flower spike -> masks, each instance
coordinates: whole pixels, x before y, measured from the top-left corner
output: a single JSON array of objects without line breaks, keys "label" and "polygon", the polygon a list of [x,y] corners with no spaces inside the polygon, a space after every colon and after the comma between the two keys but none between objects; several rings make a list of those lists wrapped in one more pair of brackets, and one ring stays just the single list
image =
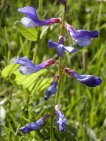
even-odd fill
[{"label": "flower spike", "polygon": [[21,66],[19,68],[20,73],[21,73],[25,75],[29,74],[34,73],[49,66],[57,62],[53,59],[50,59],[40,64],[36,65],[33,64],[28,58],[24,57],[19,57],[21,58],[17,58],[14,63],[16,64],[20,64]]},{"label": "flower spike", "polygon": [[60,105],[56,105],[55,108],[56,122],[59,126],[59,130],[61,131],[65,131],[66,129],[65,130],[66,123],[66,119],[61,111],[61,109]]},{"label": "flower spike", "polygon": [[98,77],[91,75],[84,74],[82,75],[78,74],[76,71],[69,68],[64,68],[63,71],[67,73],[78,80],[80,82],[88,86],[89,87],[95,87],[101,84],[102,82],[102,80]]},{"label": "flower spike", "polygon": [[37,14],[36,9],[32,7],[28,6],[25,7],[17,9],[19,10],[17,11],[26,15],[26,17],[24,17],[21,19],[21,23],[26,27],[28,28],[35,27],[44,26],[48,26],[52,24],[58,23],[62,23],[61,22],[60,18],[52,18],[44,20],[39,20]]},{"label": "flower spike", "polygon": [[48,117],[49,119],[49,115],[46,115],[44,116],[35,122],[33,122],[29,123],[24,126],[20,128],[20,131],[25,134],[30,132],[30,131],[39,129],[40,127],[41,126],[42,126],[47,119]]},{"label": "flower spike", "polygon": [[53,81],[47,89],[44,97],[45,100],[48,100],[49,97],[57,92],[57,88],[59,76],[55,76],[54,80]]},{"label": "flower spike", "polygon": [[60,36],[59,39],[58,43],[54,42],[51,40],[48,41],[48,44],[49,48],[55,48],[57,52],[58,56],[63,56],[65,50],[66,51],[70,53],[73,53],[77,50],[73,47],[68,47],[64,46],[64,40],[63,36]]},{"label": "flower spike", "polygon": [[70,34],[74,41],[81,47],[87,46],[91,43],[91,39],[94,38],[98,37],[98,31],[96,30],[94,30],[90,32],[86,30],[82,29],[83,30],[76,30],[71,26],[69,24],[65,24],[65,29],[66,27],[67,31],[69,31]]}]

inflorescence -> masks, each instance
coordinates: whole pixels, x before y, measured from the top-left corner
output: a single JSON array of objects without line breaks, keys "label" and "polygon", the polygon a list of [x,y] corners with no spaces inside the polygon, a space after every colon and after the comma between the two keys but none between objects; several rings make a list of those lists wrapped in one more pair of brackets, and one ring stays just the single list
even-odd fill
[{"label": "inflorescence", "polygon": [[[73,29],[75,28],[65,22],[63,23],[62,22],[61,18],[52,18],[43,20],[39,20],[37,13],[35,8],[28,6],[25,7],[17,9],[19,10],[17,11],[25,15],[27,17],[23,17],[21,20],[22,25],[28,28],[35,27],[44,26],[48,26],[54,24],[63,24],[63,25],[63,28],[67,30],[65,31],[68,31],[73,41],[81,47],[85,47],[92,43],[92,38],[94,38],[98,37],[98,31],[96,30],[94,30],[90,32],[86,30],[83,29],[79,30]],[[17,58],[14,63],[16,64],[20,64],[19,69],[20,73],[21,73],[24,75],[35,73],[40,70],[52,66],[50,65],[54,64],[58,65],[57,60],[53,59],[50,59],[46,61],[36,65],[31,62],[28,58],[24,57],[19,57],[21,58]],[[88,86],[89,87],[95,87],[101,84],[102,80],[98,77],[92,75],[82,74],[83,75],[78,74],[75,70],[66,67],[61,69],[62,73],[64,74],[64,72],[70,75],[77,80],[82,83]],[[74,47],[70,46],[65,46],[64,43],[64,38],[62,34],[59,38],[57,43],[53,41],[50,39],[48,42],[48,46],[49,48],[53,48],[55,49],[58,56],[61,57],[64,55],[65,51],[72,53],[76,52],[78,50]],[[51,116],[47,114],[35,122],[31,122],[20,128],[20,131],[25,134],[30,132],[30,131],[39,129],[39,127],[43,125],[48,118],[50,117],[53,118]],[[56,102],[55,109],[54,107],[55,111],[54,113],[56,118],[56,122],[58,126],[60,131],[65,131],[66,129],[66,118],[65,118],[63,113],[62,113],[60,105],[59,106]],[[47,100],[54,94],[56,94],[58,87],[59,76],[56,75],[51,83],[45,92],[44,99]],[[65,8],[66,11],[66,0],[58,0]]]}]

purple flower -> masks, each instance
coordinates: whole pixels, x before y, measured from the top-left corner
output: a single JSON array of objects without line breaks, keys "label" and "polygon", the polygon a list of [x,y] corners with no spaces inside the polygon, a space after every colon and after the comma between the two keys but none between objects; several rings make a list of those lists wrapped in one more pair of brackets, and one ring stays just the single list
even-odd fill
[{"label": "purple flower", "polygon": [[67,31],[69,31],[70,34],[74,41],[81,47],[87,46],[91,43],[91,39],[94,38],[98,37],[98,31],[96,30],[94,30],[90,32],[86,30],[82,29],[83,30],[76,30],[71,26],[69,24],[65,24],[65,29],[66,27]]},{"label": "purple flower", "polygon": [[46,115],[44,116],[38,120],[39,121],[29,123],[24,126],[20,128],[20,131],[25,134],[30,132],[30,131],[39,129],[39,127],[43,125],[46,120],[49,116],[50,115]]},{"label": "purple flower", "polygon": [[61,131],[65,131],[66,121],[66,119],[61,111],[60,105],[56,105],[55,108],[56,122],[58,124],[60,132]]},{"label": "purple flower", "polygon": [[48,100],[49,97],[57,92],[57,88],[59,76],[55,76],[54,80],[53,81],[47,89],[44,97],[45,100]]},{"label": "purple flower", "polygon": [[92,75],[88,75],[84,74],[85,75],[79,75],[76,71],[69,68],[64,68],[63,71],[64,71],[70,75],[75,78],[82,83],[88,86],[89,87],[95,87],[102,83],[102,80],[98,77]]},{"label": "purple flower", "polygon": [[53,59],[50,59],[40,64],[36,65],[33,64],[28,58],[24,57],[19,57],[21,58],[17,58],[14,63],[16,64],[20,64],[21,66],[19,68],[20,73],[21,73],[25,75],[29,74],[34,73],[49,66],[57,62]]},{"label": "purple flower", "polygon": [[48,44],[50,48],[55,48],[57,52],[58,56],[63,56],[65,50],[66,51],[70,53],[73,53],[77,50],[73,47],[68,47],[64,46],[64,40],[63,36],[60,36],[59,39],[58,43],[54,42],[51,40],[48,41]]},{"label": "purple flower", "polygon": [[20,8],[19,7],[18,12],[20,12],[26,15],[26,17],[24,17],[21,19],[21,23],[26,27],[29,28],[34,27],[45,26],[57,23],[61,23],[61,22],[59,18],[52,18],[44,20],[39,20],[37,14],[36,9],[32,8],[34,7],[27,6],[26,7]]}]

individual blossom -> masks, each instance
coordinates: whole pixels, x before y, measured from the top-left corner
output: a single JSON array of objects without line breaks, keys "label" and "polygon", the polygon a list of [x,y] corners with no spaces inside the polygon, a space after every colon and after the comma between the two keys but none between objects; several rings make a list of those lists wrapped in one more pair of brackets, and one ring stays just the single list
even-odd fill
[{"label": "individual blossom", "polygon": [[61,109],[60,105],[56,105],[55,108],[56,122],[58,124],[60,132],[61,131],[65,131],[66,129],[65,130],[66,123],[66,119],[61,111]]},{"label": "individual blossom", "polygon": [[98,31],[96,30],[90,31],[90,32],[86,30],[82,29],[83,30],[76,30],[71,26],[69,24],[65,24],[65,28],[67,29],[67,32],[68,30],[73,40],[81,47],[87,46],[91,43],[91,39],[94,38],[98,37]]},{"label": "individual blossom", "polygon": [[51,40],[48,41],[48,44],[49,48],[55,48],[58,55],[59,56],[63,56],[64,55],[64,51],[66,51],[70,53],[73,53],[77,50],[73,47],[68,47],[64,46],[64,40],[63,36],[60,36],[59,39],[58,43],[55,42]]},{"label": "individual blossom", "polygon": [[23,17],[21,20],[22,25],[23,25],[28,28],[34,27],[45,26],[46,26],[57,23],[61,23],[61,22],[60,18],[52,18],[44,20],[39,20],[37,14],[36,9],[32,7],[28,6],[26,6],[22,8],[17,9],[19,10],[17,11],[26,15],[26,17]]},{"label": "individual blossom", "polygon": [[25,75],[29,74],[34,73],[49,66],[57,62],[53,59],[50,59],[44,62],[37,65],[34,65],[28,58],[24,57],[19,57],[21,58],[17,58],[14,63],[16,64],[20,64],[21,66],[19,68],[20,73],[21,73]]},{"label": "individual blossom", "polygon": [[99,85],[99,83],[100,85],[102,81],[99,77],[91,75],[84,74],[82,75],[78,74],[76,71],[69,68],[64,68],[63,71],[64,71],[70,75],[75,78],[80,82],[88,86],[89,87],[95,87]]},{"label": "individual blossom", "polygon": [[41,125],[42,126],[43,125],[49,116],[50,115],[46,115],[44,116],[35,122],[33,122],[29,123],[24,126],[20,128],[20,131],[25,134],[30,132],[30,131],[39,129]]},{"label": "individual blossom", "polygon": [[45,93],[44,99],[47,100],[48,100],[49,97],[57,92],[57,88],[59,76],[55,76],[53,81],[47,89]]}]

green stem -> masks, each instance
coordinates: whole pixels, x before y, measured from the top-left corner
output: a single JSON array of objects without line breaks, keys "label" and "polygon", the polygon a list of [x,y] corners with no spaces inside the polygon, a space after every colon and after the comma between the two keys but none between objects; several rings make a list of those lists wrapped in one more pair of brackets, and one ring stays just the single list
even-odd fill
[{"label": "green stem", "polygon": [[55,104],[59,104],[59,99],[60,93],[59,95],[60,91],[61,84],[62,74],[62,70],[61,72],[62,66],[62,61],[60,56],[59,58],[59,63],[58,70],[59,76],[58,89],[56,96],[56,99]]},{"label": "green stem", "polygon": [[[62,62],[61,57],[59,57],[59,61],[58,70],[59,78],[58,87],[58,91],[57,91],[55,104],[59,104],[59,101],[60,97],[59,99],[60,95],[61,84],[62,76]],[[66,10],[66,7],[64,7],[63,16],[62,26],[61,31],[61,35],[63,35],[64,26],[64,22]]]},{"label": "green stem", "polygon": [[[58,104],[59,104],[60,96],[61,83],[62,77],[62,70],[61,72],[62,68],[62,60],[60,56],[59,58],[59,62],[58,69],[59,79],[58,86],[58,90],[56,94],[55,105]],[[51,118],[51,122],[50,133],[50,141],[54,141],[54,137],[53,134],[54,136],[53,131],[53,127],[54,115],[54,111],[53,114]],[[61,35],[63,35],[64,23],[65,16],[66,8],[65,6],[64,11],[64,13],[63,18],[61,31]]]},{"label": "green stem", "polygon": [[[40,28],[38,28],[38,32],[37,43],[35,45],[33,57],[33,63],[38,63],[38,54],[39,50],[37,49],[39,49],[39,45],[40,35]],[[39,6],[38,4],[39,10],[39,18],[40,18],[42,14],[43,4],[43,0],[39,0]]]},{"label": "green stem", "polygon": [[[59,100],[60,100],[59,98],[60,98],[61,80],[62,80],[62,60],[61,57],[59,57],[58,75],[59,74],[58,90],[57,90],[56,99],[55,99],[55,105],[59,103]],[[52,115],[52,117],[51,117],[51,127],[50,127],[50,141],[54,141],[54,136],[53,136],[53,121],[54,121],[54,114]],[[62,22],[61,35],[63,35],[63,29],[64,29],[64,18],[65,18],[65,11],[66,9],[64,8],[63,22]],[[55,113],[53,112],[53,113]]]}]

